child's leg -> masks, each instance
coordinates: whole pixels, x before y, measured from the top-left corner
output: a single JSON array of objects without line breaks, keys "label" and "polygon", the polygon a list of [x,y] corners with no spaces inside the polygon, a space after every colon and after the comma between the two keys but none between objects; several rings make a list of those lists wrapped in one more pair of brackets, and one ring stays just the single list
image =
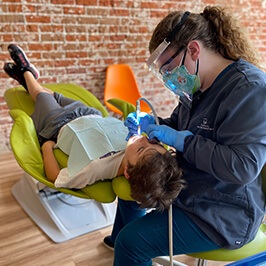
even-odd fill
[{"label": "child's leg", "polygon": [[53,91],[50,90],[40,85],[39,82],[38,82],[30,71],[28,71],[24,72],[24,76],[23,74],[27,87],[28,91],[33,100],[36,101],[36,98],[38,94],[42,92],[46,93],[53,94]]},{"label": "child's leg", "polygon": [[27,90],[34,101],[36,101],[36,96],[41,92],[50,93],[48,94],[52,94],[54,93],[50,90],[41,86],[37,81],[31,71],[25,70],[27,71],[22,72],[18,66],[13,63],[9,62],[4,64],[4,71],[12,78],[16,80]]},{"label": "child's leg", "polygon": [[[55,99],[59,105],[63,107],[75,102],[76,102],[78,101],[64,96],[62,94],[56,93],[55,92],[54,97]],[[83,105],[80,101],[80,106],[86,106],[84,105]]]},{"label": "child's leg", "polygon": [[[12,59],[14,60],[15,64],[10,62],[4,64],[4,71],[12,78],[18,81],[29,93],[34,101],[36,101],[36,97],[40,92],[44,92],[52,94],[54,93],[50,90],[41,86],[36,80],[38,79],[39,73],[35,66],[32,64],[30,62],[22,48],[15,44],[11,44],[8,46],[8,50]],[[56,102],[61,106],[65,106],[76,101],[68,98],[60,94],[54,94]]]},{"label": "child's leg", "polygon": [[50,90],[41,86],[37,81],[37,80],[39,76],[39,72],[38,71],[33,64],[31,64],[22,48],[21,48],[15,44],[11,44],[8,46],[8,50],[12,59],[13,59],[16,64],[9,62],[4,65],[4,71],[12,78],[18,81],[27,90],[34,101],[36,101],[36,96],[41,92],[52,94],[54,93]]}]

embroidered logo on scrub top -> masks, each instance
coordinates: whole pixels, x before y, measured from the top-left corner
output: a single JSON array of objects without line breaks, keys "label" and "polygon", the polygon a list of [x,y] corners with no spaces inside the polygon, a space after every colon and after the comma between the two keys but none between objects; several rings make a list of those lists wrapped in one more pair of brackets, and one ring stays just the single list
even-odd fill
[{"label": "embroidered logo on scrub top", "polygon": [[214,130],[214,128],[209,126],[208,124],[208,120],[205,116],[202,120],[201,124],[197,126],[197,128],[205,130],[212,131]]}]

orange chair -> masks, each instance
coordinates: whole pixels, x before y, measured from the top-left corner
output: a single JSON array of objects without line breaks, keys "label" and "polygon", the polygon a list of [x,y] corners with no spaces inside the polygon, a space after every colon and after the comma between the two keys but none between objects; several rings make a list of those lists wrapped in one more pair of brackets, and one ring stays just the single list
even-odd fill
[{"label": "orange chair", "polygon": [[[132,104],[132,108],[131,112],[135,110],[136,102],[141,96],[134,74],[130,66],[126,64],[114,64],[107,67],[105,86],[104,93],[104,103],[110,110],[119,115],[123,115],[120,106],[121,102],[119,101],[122,100],[128,102]],[[149,113],[151,110],[147,103],[141,101],[140,103],[141,111]]]}]

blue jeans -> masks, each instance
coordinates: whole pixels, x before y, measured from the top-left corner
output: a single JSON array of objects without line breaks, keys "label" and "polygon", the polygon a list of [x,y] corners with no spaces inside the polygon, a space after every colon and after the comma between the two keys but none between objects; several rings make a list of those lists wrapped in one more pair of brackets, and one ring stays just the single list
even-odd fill
[{"label": "blue jeans", "polygon": [[[139,206],[136,202],[130,201],[126,201],[119,199],[116,217],[111,237],[111,239],[115,244],[115,249],[114,266],[133,266],[148,266],[152,265],[151,257],[152,258],[169,255],[168,232],[168,211],[161,213],[155,211],[145,214],[145,210],[139,208]],[[213,250],[219,248],[213,241],[208,238],[204,232],[180,209],[174,206],[173,207],[173,253],[176,255]]]}]

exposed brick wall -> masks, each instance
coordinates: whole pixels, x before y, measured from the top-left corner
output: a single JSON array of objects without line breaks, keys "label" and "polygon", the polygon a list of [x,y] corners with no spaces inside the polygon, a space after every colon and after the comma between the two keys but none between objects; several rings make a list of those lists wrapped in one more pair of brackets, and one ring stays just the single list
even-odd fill
[{"label": "exposed brick wall", "polygon": [[[82,86],[92,92],[102,101],[106,68],[109,64],[118,63],[127,63],[132,67],[142,94],[152,102],[159,115],[165,116],[169,114],[175,105],[175,101],[173,95],[165,89],[161,89],[161,86],[144,67],[144,63],[148,55],[147,47],[150,36],[155,26],[169,11],[178,9],[189,10],[195,12],[200,12],[206,4],[227,6],[246,28],[254,45],[259,52],[262,63],[266,58],[266,22],[266,2],[257,0],[245,1],[247,0],[204,0],[194,1],[134,0],[8,0],[2,0],[0,4],[0,35],[1,43],[0,58],[2,62],[10,60],[6,49],[9,42],[16,42],[26,51],[29,57],[38,68],[41,74],[40,83],[73,82]],[[3,99],[4,92],[7,88],[18,85],[6,76],[0,69],[0,153],[5,152],[9,147],[9,135],[12,124],[7,107]]]}]

